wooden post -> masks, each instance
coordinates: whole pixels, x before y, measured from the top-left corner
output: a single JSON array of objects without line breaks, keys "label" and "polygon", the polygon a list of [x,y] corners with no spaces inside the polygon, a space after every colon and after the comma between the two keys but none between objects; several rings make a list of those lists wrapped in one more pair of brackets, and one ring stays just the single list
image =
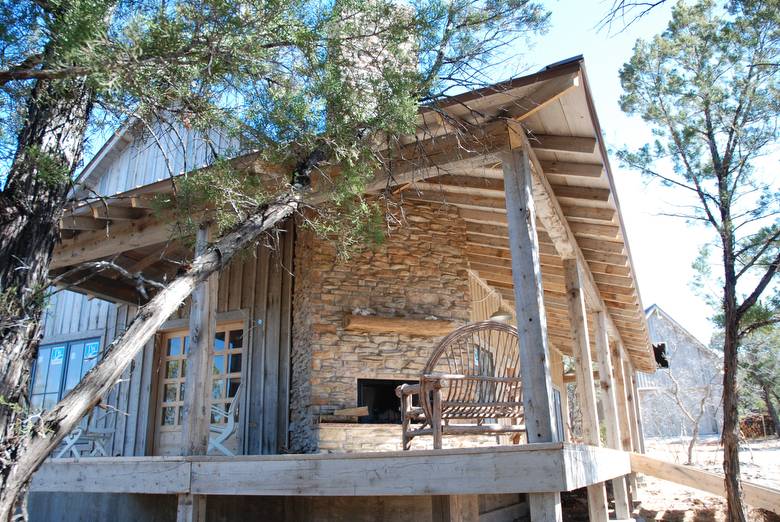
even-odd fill
[{"label": "wooden post", "polygon": [[479,495],[435,495],[431,497],[432,501],[432,518],[433,522],[479,522]]},{"label": "wooden post", "polygon": [[[621,449],[621,438],[615,389],[615,381],[613,375],[613,367],[609,347],[609,340],[606,325],[606,318],[604,312],[596,312],[595,317],[595,329],[594,333],[596,350],[599,368],[599,377],[602,394],[601,393],[608,446],[614,449]],[[621,477],[612,481],[615,506],[616,518],[623,520],[630,519],[631,512],[625,480]]]},{"label": "wooden post", "polygon": [[612,360],[614,367],[613,372],[615,379],[615,392],[618,411],[618,420],[620,425],[621,443],[621,449],[625,451],[632,451],[632,446],[631,431],[629,426],[628,413],[628,404],[625,381],[624,365],[621,346],[617,343],[612,343],[611,350]]},{"label": "wooden post", "polygon": [[[629,428],[631,433],[631,437],[632,451],[637,452],[641,452],[639,439],[637,419],[637,401],[633,386],[634,378],[633,366],[629,361],[625,361],[624,366],[624,378],[626,389]],[[633,500],[637,500],[637,492],[638,490],[636,477],[636,473],[631,473],[628,477],[630,483]]]},{"label": "wooden post", "polygon": [[[191,299],[189,327],[190,347],[186,360],[187,368],[185,376],[185,384],[182,426],[182,454],[187,455],[206,455],[208,447],[210,415],[209,399],[211,391],[211,350],[215,335],[218,275],[215,273],[194,289]],[[177,522],[205,522],[206,496],[188,494],[179,496],[177,515]],[[204,253],[212,239],[213,227],[208,224],[204,224],[199,227],[196,237],[195,256]]]},{"label": "wooden post", "polygon": [[[577,383],[577,392],[581,408],[583,433],[586,443],[596,446],[601,446],[600,434],[592,366],[586,310],[580,275],[580,268],[576,259],[565,259],[563,263],[571,332],[574,346],[575,372]],[[606,489],[603,483],[588,485],[588,507],[591,521],[604,521],[608,520]]]},{"label": "wooden post", "polygon": [[[531,183],[531,169],[527,150],[520,148],[503,153],[502,157],[509,238],[520,351],[520,367],[523,384],[523,401],[528,443],[558,441],[554,419],[546,320],[544,305],[535,211]],[[562,521],[562,516],[559,492],[538,494],[529,494],[530,518],[535,521]]]},{"label": "wooden post", "polygon": [[195,495],[187,493],[178,495],[177,510],[177,522],[205,522],[206,518],[206,495]]},{"label": "wooden post", "polygon": [[637,447],[636,451],[640,453],[645,453],[644,439],[643,432],[640,398],[638,391],[636,370],[634,369],[632,364],[631,379],[631,383],[634,400],[636,427],[636,435]]},{"label": "wooden post", "polygon": [[440,381],[435,383],[434,387],[432,405],[433,410],[431,422],[432,426],[433,444],[434,449],[442,449],[442,422],[441,385]]},{"label": "wooden post", "polygon": [[571,443],[571,421],[568,396],[568,385],[565,381],[564,377],[565,371],[564,365],[562,363],[561,368],[561,404],[564,434],[563,435],[563,440]]}]

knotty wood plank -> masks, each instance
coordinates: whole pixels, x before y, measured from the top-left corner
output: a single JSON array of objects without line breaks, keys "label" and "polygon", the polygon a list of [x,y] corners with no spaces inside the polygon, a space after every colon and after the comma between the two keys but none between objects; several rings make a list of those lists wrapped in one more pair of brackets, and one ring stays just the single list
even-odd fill
[{"label": "knotty wood plank", "polygon": [[437,337],[447,335],[458,326],[457,322],[440,320],[427,320],[393,317],[346,315],[345,320],[345,330],[368,333],[395,333],[409,335]]}]

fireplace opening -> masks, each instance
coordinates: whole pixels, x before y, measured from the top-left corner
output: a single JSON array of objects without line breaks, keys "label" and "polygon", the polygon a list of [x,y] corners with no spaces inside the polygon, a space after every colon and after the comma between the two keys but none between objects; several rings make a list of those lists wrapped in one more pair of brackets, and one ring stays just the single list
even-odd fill
[{"label": "fireplace opening", "polygon": [[[418,381],[406,380],[372,379],[358,379],[357,384],[358,390],[358,406],[368,406],[369,415],[359,417],[359,423],[374,424],[401,424],[400,400],[395,393],[396,387],[405,384],[418,384]],[[418,396],[413,396],[413,405],[419,406]]]}]

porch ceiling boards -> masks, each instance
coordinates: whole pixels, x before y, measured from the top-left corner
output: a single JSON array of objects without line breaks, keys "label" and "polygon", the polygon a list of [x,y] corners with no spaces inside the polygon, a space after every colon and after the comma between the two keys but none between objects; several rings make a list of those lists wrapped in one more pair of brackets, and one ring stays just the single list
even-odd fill
[{"label": "porch ceiling boards", "polygon": [[[421,118],[419,138],[433,141],[447,132],[456,134],[475,124],[485,127],[503,119],[509,127],[508,147],[527,146],[532,168],[539,181],[534,188],[542,274],[549,338],[553,347],[564,353],[571,353],[571,340],[562,261],[563,257],[579,257],[588,269],[599,296],[589,296],[592,310],[606,308],[627,352],[638,369],[652,372],[654,365],[643,310],[610,166],[588,88],[587,79],[580,59],[549,68],[537,74],[459,97],[435,114]],[[467,240],[470,268],[507,300],[514,301],[502,167],[495,154],[485,154],[467,166],[439,165],[431,175],[395,185],[405,199],[434,202],[456,206],[467,225]],[[556,223],[555,217],[543,213],[559,213],[565,223]]]}]

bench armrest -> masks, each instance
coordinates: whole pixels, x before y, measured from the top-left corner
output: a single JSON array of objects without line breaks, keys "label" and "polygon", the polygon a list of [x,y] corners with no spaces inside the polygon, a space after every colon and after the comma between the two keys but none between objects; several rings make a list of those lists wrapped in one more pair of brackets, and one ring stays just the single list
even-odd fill
[{"label": "bench armrest", "polygon": [[403,398],[405,396],[412,395],[420,393],[420,385],[418,384],[413,385],[407,384],[402,384],[396,388],[396,394],[399,398]]}]

